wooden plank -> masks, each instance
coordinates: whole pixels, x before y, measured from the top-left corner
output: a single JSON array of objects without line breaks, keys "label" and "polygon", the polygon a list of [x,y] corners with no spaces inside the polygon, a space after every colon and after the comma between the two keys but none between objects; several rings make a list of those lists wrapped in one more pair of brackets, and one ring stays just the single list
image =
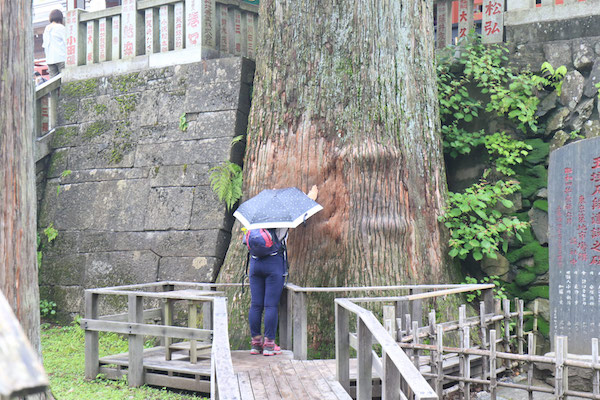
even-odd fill
[{"label": "wooden plank", "polygon": [[305,360],[301,362],[305,369],[306,373],[314,383],[317,388],[321,394],[321,399],[325,399],[336,400],[337,398],[329,386],[326,379],[320,374],[318,366],[312,361]]},{"label": "wooden plank", "polygon": [[349,349],[350,345],[349,332],[349,311],[344,308],[340,305],[336,303],[335,306],[335,337],[336,369],[336,375],[337,379],[345,390],[348,393],[350,389],[349,368],[349,360],[350,356]]},{"label": "wooden plank", "polygon": [[[197,309],[198,303],[194,301],[188,301],[188,327],[193,329],[198,328],[198,316]],[[196,349],[197,341],[193,339],[189,343],[189,347],[190,361],[193,365],[197,363],[197,347]]]},{"label": "wooden plank", "polygon": [[[158,319],[162,318],[162,308],[154,308],[152,309],[148,309],[143,311],[143,321]],[[121,322],[127,322],[128,318],[128,313],[122,313],[120,314],[116,314],[101,316],[93,319]]]},{"label": "wooden plank", "polygon": [[357,355],[358,364],[357,377],[357,399],[360,400],[372,399],[372,393],[372,334],[371,332],[361,317],[359,315],[357,323],[358,342]]},{"label": "wooden plank", "polygon": [[307,394],[307,399],[320,399],[320,392],[306,373],[305,369],[301,361],[302,360],[291,360],[290,362],[296,373],[296,374],[300,381],[303,387]]},{"label": "wooden plank", "polygon": [[296,292],[293,297],[293,350],[295,358],[301,360],[307,359],[307,314],[306,293],[300,292]]},{"label": "wooden plank", "polygon": [[255,399],[267,399],[267,392],[264,385],[262,377],[259,370],[253,369],[255,370],[249,370],[248,373],[254,396]]},{"label": "wooden plank", "polygon": [[[130,331],[129,334],[129,349],[128,356],[129,360],[128,371],[128,382],[130,387],[138,387],[144,384],[143,350],[144,338],[143,334]],[[143,300],[142,296],[128,295],[128,308],[130,325],[137,324],[142,321],[143,315]],[[110,322],[102,322],[106,324]]]},{"label": "wooden plank", "polygon": [[213,340],[213,345],[211,355],[211,361],[214,361],[219,398],[226,399],[234,399],[239,398],[239,389],[237,385],[237,379],[234,373],[231,356],[228,332],[227,301],[226,297],[218,297],[213,300],[213,321],[215,334]]},{"label": "wooden plank", "polygon": [[327,381],[332,391],[336,396],[338,400],[351,400],[350,396],[338,381],[336,380],[334,371],[332,371],[328,364],[334,365],[333,363],[329,363],[323,360],[315,360],[315,363],[318,367],[321,374]]},{"label": "wooden plank", "polygon": [[398,370],[390,358],[386,355],[384,355],[383,360],[383,372],[382,385],[383,397],[387,400],[400,400],[400,390],[401,378]]},{"label": "wooden plank", "polygon": [[169,326],[153,325],[138,323],[131,323],[81,319],[81,325],[85,330],[114,332],[124,334],[134,334],[161,337],[169,337],[183,339],[194,339],[202,341],[208,341],[212,340],[212,331],[208,330]]},{"label": "wooden plank", "polygon": [[[597,365],[599,361],[599,357],[598,338],[593,338],[591,343],[592,347],[592,363]],[[596,396],[600,394],[600,371],[596,369],[593,372],[593,392]]]},{"label": "wooden plank", "polygon": [[177,389],[207,393],[210,391],[210,381],[206,380],[196,380],[196,379],[150,373],[145,373],[144,377],[146,384],[155,386],[172,388]]},{"label": "wooden plank", "polygon": [[294,395],[294,391],[287,379],[287,374],[283,369],[280,363],[271,363],[269,365],[272,373],[280,395],[282,399],[296,399],[296,396]]},{"label": "wooden plank", "polygon": [[252,391],[252,388],[249,375],[247,371],[244,371],[237,373],[239,389],[240,389],[240,400],[254,400],[254,395]]},{"label": "wooden plank", "polygon": [[281,399],[280,394],[278,391],[278,387],[272,372],[270,368],[266,369],[259,369],[266,392],[266,400],[277,400]]},{"label": "wooden plank", "polygon": [[[97,377],[99,370],[99,336],[98,332],[85,330],[85,379],[94,379]],[[98,317],[98,295],[90,292],[86,290],[84,294],[85,302],[85,317],[94,319]]]},{"label": "wooden plank", "polygon": [[292,389],[295,396],[299,399],[305,399],[309,397],[308,392],[304,388],[301,380],[297,374],[295,369],[290,360],[287,360],[282,362],[278,363],[278,366],[282,371],[286,378],[288,383]]}]

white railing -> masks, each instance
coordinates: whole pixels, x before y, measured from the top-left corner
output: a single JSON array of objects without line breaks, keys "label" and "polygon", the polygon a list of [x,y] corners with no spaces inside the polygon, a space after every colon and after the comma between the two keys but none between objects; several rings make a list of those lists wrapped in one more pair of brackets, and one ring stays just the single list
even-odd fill
[{"label": "white railing", "polygon": [[[504,27],[540,22],[566,20],[574,18],[596,15],[600,15],[600,0],[541,0],[541,4],[536,4],[536,0],[483,0],[482,4],[475,6],[473,0],[436,0],[436,48],[442,48],[456,42],[467,35],[469,31],[473,28],[475,23],[481,23],[481,35],[484,43],[498,43],[504,41]],[[453,7],[458,9],[458,21],[453,21],[452,14]],[[458,26],[453,40],[453,24]]]},{"label": "white railing", "polygon": [[171,53],[184,50],[192,51],[200,58],[214,58],[224,56],[243,56],[253,59],[255,55],[255,48],[259,6],[239,0],[123,0],[121,6],[90,12],[75,8],[75,0],[69,0],[66,18],[67,40],[67,68],[119,60],[131,60],[138,56],[148,56],[159,53]]}]

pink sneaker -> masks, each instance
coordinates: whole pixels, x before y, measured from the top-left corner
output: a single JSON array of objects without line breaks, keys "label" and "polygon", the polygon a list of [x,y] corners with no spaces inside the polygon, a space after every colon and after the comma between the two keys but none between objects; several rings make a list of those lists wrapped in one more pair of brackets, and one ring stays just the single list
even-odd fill
[{"label": "pink sneaker", "polygon": [[276,355],[281,353],[281,349],[273,340],[266,338],[265,339],[263,345],[262,352],[264,356],[271,356]]},{"label": "pink sneaker", "polygon": [[251,354],[254,355],[262,354],[263,352],[263,344],[262,337],[258,339],[252,339],[251,342]]}]

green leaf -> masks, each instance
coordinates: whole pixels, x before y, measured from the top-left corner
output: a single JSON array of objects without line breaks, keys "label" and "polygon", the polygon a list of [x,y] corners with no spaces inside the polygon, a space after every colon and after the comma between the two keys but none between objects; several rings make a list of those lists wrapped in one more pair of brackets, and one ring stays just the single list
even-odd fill
[{"label": "green leaf", "polygon": [[457,248],[453,248],[449,253],[449,254],[452,258],[456,257],[459,253],[459,250]]},{"label": "green leaf", "polygon": [[480,261],[483,257],[482,253],[480,251],[477,251],[473,252],[473,257],[476,261]]},{"label": "green leaf", "polygon": [[501,199],[501,202],[504,207],[508,208],[512,208],[514,204],[513,202],[507,199]]}]

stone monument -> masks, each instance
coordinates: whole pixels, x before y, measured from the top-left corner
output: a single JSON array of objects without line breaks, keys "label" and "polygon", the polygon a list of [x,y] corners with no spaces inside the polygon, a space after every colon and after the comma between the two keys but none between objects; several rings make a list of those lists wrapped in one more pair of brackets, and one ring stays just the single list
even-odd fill
[{"label": "stone monument", "polygon": [[600,137],[576,142],[563,147],[551,153],[550,157],[548,191],[549,195],[550,311],[551,312],[550,331],[552,341],[555,335],[568,335],[568,353],[591,354],[591,338],[600,336]]}]

